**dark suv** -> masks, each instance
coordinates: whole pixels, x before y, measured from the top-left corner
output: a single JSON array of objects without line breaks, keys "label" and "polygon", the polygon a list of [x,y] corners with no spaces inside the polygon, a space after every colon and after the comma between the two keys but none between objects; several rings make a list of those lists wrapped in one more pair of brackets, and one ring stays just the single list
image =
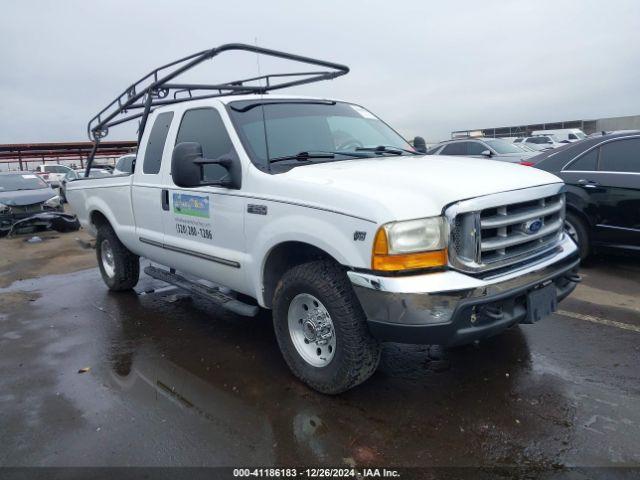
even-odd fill
[{"label": "dark suv", "polygon": [[586,257],[593,249],[602,247],[640,254],[640,131],[620,134],[590,138],[543,153],[530,159],[535,167],[554,173],[564,180],[567,186],[566,200],[567,204],[566,229],[569,234],[579,245],[582,259]]}]

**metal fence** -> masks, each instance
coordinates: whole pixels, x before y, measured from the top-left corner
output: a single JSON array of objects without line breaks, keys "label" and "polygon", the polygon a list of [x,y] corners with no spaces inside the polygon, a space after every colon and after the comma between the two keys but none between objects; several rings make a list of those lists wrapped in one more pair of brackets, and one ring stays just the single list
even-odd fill
[{"label": "metal fence", "polygon": [[[72,167],[83,168],[93,146],[93,142],[65,142],[61,143],[41,143],[7,144],[0,145],[0,171],[12,170],[29,171],[34,169],[43,164],[60,164]],[[109,164],[113,165],[120,156],[135,152],[137,145],[136,141],[110,141],[101,143],[96,156],[96,167],[100,164]]]}]

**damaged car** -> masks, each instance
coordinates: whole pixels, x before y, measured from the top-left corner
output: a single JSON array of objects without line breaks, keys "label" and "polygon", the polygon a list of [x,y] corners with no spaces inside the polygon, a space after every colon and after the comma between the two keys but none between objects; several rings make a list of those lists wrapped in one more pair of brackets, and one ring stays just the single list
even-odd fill
[{"label": "damaged car", "polygon": [[75,216],[64,213],[60,197],[47,183],[36,174],[28,172],[0,172],[0,237],[9,234],[14,230],[23,229],[52,228],[62,231],[69,231],[80,227]]}]

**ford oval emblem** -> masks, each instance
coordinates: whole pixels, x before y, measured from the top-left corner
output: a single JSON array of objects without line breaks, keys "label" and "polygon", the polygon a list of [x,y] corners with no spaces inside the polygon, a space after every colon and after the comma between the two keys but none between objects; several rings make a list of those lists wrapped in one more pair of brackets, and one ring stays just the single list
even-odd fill
[{"label": "ford oval emblem", "polygon": [[522,225],[522,228],[525,233],[530,234],[534,234],[538,232],[542,228],[543,224],[542,220],[540,219],[534,219],[526,222]]}]

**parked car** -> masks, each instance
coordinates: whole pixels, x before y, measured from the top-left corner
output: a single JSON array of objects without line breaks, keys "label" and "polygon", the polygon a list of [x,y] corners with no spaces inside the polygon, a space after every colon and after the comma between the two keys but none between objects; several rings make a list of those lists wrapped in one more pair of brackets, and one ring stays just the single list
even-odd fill
[{"label": "parked car", "polygon": [[566,200],[567,204],[566,225],[567,232],[579,245],[581,258],[585,258],[593,250],[604,248],[640,254],[640,132],[630,134],[626,133],[590,138],[549,152],[545,152],[531,159],[535,167],[553,173],[563,179],[567,186]]},{"label": "parked car", "polygon": [[541,150],[545,150],[559,147],[565,145],[552,135],[538,135],[536,136],[524,137],[514,140],[514,143],[524,143],[536,149]]},{"label": "parked car", "polygon": [[[76,180],[85,176],[85,169],[76,169],[68,172],[63,178],[60,182],[59,194],[63,202],[66,202],[66,190],[68,182]],[[89,178],[98,178],[111,176],[113,174],[109,171],[101,168],[92,168],[89,173]]]},{"label": "parked car", "polygon": [[38,166],[35,172],[38,175],[44,180],[53,188],[58,188],[62,179],[68,172],[72,170],[70,167],[64,165],[56,164],[43,164]]},{"label": "parked car", "polygon": [[125,155],[119,158],[116,162],[115,167],[113,171],[113,175],[128,175],[133,173],[133,167],[136,157],[135,153],[129,155]]},{"label": "parked car", "polygon": [[34,173],[28,172],[0,172],[0,234],[6,234],[16,222],[42,212],[62,212],[62,207],[60,198],[47,182]]},{"label": "parked car", "polygon": [[530,143],[520,142],[514,142],[513,144],[517,146],[525,146],[530,149],[538,153],[548,150],[552,149],[554,147],[547,146],[549,145]]},{"label": "parked car", "polygon": [[530,153],[537,155],[540,151],[539,149],[533,148],[533,144],[521,143],[512,143],[512,146],[513,145],[525,152]]},{"label": "parked car", "polygon": [[456,139],[443,142],[436,147],[427,152],[431,155],[440,155],[463,156],[488,159],[508,162],[513,163],[518,163],[536,154],[536,152],[525,152],[520,148],[507,141],[495,138],[468,138],[464,139]]},{"label": "parked car", "polygon": [[628,130],[621,130],[607,131],[601,130],[603,131],[597,131],[590,134],[589,134],[587,138],[599,137],[607,135],[618,134],[626,134],[639,133],[640,131],[640,130],[632,130],[626,129]]},{"label": "parked car", "polygon": [[537,130],[532,132],[533,136],[549,135],[553,135],[556,140],[561,143],[568,143],[578,141],[583,139],[587,137],[585,133],[581,129],[577,128],[565,128],[563,129]]},{"label": "parked car", "polygon": [[[144,269],[148,275],[188,290],[240,315],[257,316],[258,307],[272,309],[275,334],[285,361],[296,376],[316,390],[335,395],[364,381],[377,369],[382,341],[451,345],[465,344],[496,334],[517,323],[533,323],[549,314],[577,285],[578,247],[563,232],[564,183],[553,174],[502,162],[481,162],[467,158],[439,158],[416,152],[398,133],[362,106],[342,101],[282,95],[262,95],[270,90],[335,77],[349,72],[346,66],[248,45],[229,44],[186,57],[192,67],[223,52],[247,51],[315,65],[314,72],[280,81],[278,76],[253,88],[240,79],[216,85],[214,97],[189,100],[203,85],[178,85],[184,94],[172,96],[180,60],[154,71],[127,89],[137,94],[113,102],[88,124],[97,142],[143,95],[150,114],[141,118],[139,161],[132,176],[80,179],[67,185],[67,198],[84,226],[96,235],[96,253],[102,278],[111,291],[131,290],[138,282],[141,255],[156,263]],[[169,105],[151,93],[166,87]],[[147,78],[156,78],[151,92]]]}]

